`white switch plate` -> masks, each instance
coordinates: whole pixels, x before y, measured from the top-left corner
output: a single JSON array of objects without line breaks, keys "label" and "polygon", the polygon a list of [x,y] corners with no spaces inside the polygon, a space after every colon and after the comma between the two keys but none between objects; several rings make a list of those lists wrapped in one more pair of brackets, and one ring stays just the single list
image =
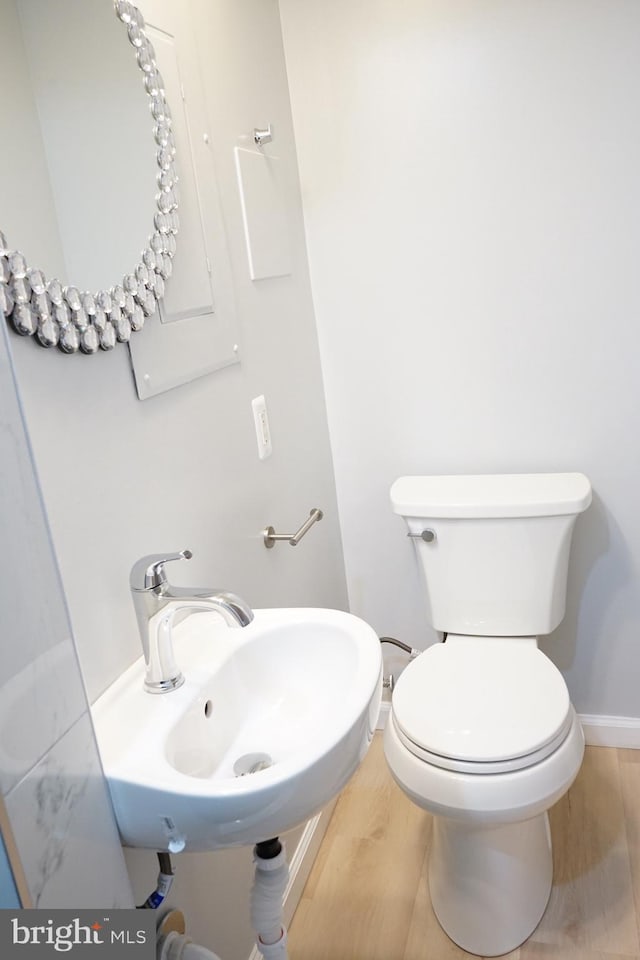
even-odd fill
[{"label": "white switch plate", "polygon": [[256,436],[258,449],[258,455],[261,460],[268,458],[272,452],[271,436],[266,405],[265,397],[262,395],[252,400],[252,407],[256,432]]}]

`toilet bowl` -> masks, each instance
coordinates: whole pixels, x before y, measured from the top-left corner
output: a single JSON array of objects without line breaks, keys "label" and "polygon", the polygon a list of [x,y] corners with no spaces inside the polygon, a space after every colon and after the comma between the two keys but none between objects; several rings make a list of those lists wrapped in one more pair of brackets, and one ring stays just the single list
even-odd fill
[{"label": "toilet bowl", "polygon": [[449,636],[446,642],[429,648],[406,668],[396,684],[391,714],[384,733],[385,755],[394,779],[415,804],[435,815],[428,878],[432,907],[444,931],[463,949],[486,957],[509,953],[530,936],[544,912],[552,887],[552,856],[547,811],[568,789],[580,769],[584,750],[583,734],[561,674],[531,640],[498,638],[477,644],[474,639]]},{"label": "toilet bowl", "polygon": [[562,674],[538,647],[537,634],[551,631],[563,618],[571,534],[577,515],[588,506],[591,497],[589,481],[581,474],[523,476],[404,478],[391,488],[394,510],[404,516],[425,572],[431,623],[445,634],[445,641],[432,645],[406,667],[394,687],[390,716],[384,732],[385,756],[394,779],[412,801],[435,816],[427,872],[433,910],[447,935],[464,950],[482,956],[499,956],[515,949],[530,936],[544,912],[552,886],[552,851],[547,810],[567,791],[579,771],[584,751],[584,737]]}]

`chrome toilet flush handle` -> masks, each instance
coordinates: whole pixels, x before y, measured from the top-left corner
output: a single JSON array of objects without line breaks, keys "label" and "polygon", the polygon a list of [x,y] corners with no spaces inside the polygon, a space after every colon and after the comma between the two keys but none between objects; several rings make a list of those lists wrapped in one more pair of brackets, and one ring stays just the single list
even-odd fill
[{"label": "chrome toilet flush handle", "polygon": [[430,529],[426,529],[419,533],[407,533],[407,537],[414,539],[421,539],[428,543],[434,542],[436,539],[436,532]]}]

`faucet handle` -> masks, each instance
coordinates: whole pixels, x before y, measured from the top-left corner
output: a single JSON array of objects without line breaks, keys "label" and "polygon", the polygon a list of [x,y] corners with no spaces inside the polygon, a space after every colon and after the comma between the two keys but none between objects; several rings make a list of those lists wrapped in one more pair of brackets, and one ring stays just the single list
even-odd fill
[{"label": "faucet handle", "polygon": [[133,566],[130,573],[130,588],[135,591],[147,591],[161,586],[167,582],[164,563],[182,559],[188,560],[192,558],[192,552],[186,549],[177,553],[148,555],[138,560]]}]

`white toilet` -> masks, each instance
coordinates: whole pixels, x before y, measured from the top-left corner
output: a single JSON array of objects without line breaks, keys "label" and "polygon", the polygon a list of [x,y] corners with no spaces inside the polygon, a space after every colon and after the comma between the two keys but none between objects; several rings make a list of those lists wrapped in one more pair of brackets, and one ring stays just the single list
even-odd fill
[{"label": "white toilet", "polygon": [[391,499],[394,511],[404,517],[425,573],[430,622],[446,639],[429,647],[402,672],[393,692],[391,714],[384,733],[385,758],[397,783],[416,804],[434,814],[428,876],[432,906],[443,929],[463,950],[483,956],[497,956],[513,950],[530,936],[545,910],[552,884],[552,855],[547,811],[568,789],[580,769],[585,741],[561,673],[538,648],[536,636],[550,633],[564,617],[570,543],[575,520],[591,504],[591,484],[583,474],[404,477],[392,484]]}]

